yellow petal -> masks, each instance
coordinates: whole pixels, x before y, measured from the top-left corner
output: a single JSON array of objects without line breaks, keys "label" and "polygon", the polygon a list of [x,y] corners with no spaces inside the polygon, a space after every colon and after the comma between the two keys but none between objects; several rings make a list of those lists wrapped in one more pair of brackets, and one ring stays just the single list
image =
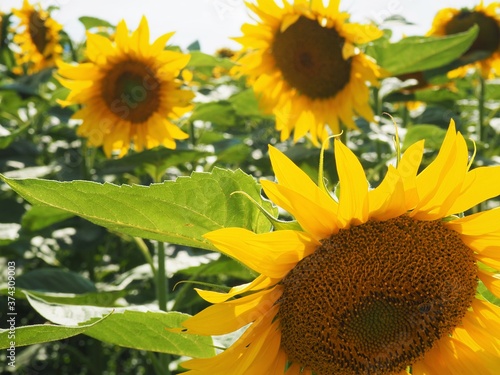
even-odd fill
[{"label": "yellow petal", "polygon": [[250,283],[245,284],[232,287],[230,291],[226,293],[223,293],[203,290],[196,288],[195,289],[200,296],[208,302],[215,304],[223,302],[237,295],[245,293],[249,291],[256,291],[264,289],[274,285],[280,280],[278,279],[272,279],[264,275],[260,275]]},{"label": "yellow petal", "polygon": [[280,32],[282,33],[286,31],[286,29],[296,22],[301,16],[301,14],[289,14],[284,16],[280,27]]},{"label": "yellow petal", "polygon": [[340,185],[340,191],[339,208],[338,215],[348,224],[360,224],[365,223],[368,219],[368,183],[362,166],[354,153],[339,141],[335,140],[335,156]]},{"label": "yellow petal", "polygon": [[445,216],[465,211],[486,200],[500,195],[500,166],[494,166],[490,167],[483,167],[477,168],[467,173],[466,177],[459,195],[456,199],[454,203],[450,208]]},{"label": "yellow petal", "polygon": [[[478,276],[480,279],[491,292],[496,296],[500,298],[500,274],[496,274],[480,270],[479,269]],[[500,337],[500,334],[497,336]]]},{"label": "yellow petal", "polygon": [[466,236],[477,236],[492,233],[498,233],[500,230],[500,207],[498,207],[487,211],[481,212],[458,219],[446,223],[446,226]]},{"label": "yellow petal", "polygon": [[[462,327],[466,330],[468,334],[481,350],[500,358],[500,343],[499,339],[500,335],[500,322],[487,319],[483,319],[481,315],[474,313],[467,313],[462,322]],[[467,344],[467,340],[462,342]],[[468,345],[472,347],[474,345]]]},{"label": "yellow petal", "polygon": [[338,229],[345,226],[338,221],[337,215],[332,213],[331,211],[297,192],[286,187],[266,180],[261,180],[262,187],[267,196],[275,203],[293,215],[303,229],[318,241],[338,232]]},{"label": "yellow petal", "polygon": [[418,202],[418,194],[416,184],[416,178],[421,162],[423,156],[424,142],[423,140],[410,146],[402,156],[397,168],[400,175],[403,179],[403,183],[405,191],[405,198],[408,210],[414,208]]},{"label": "yellow petal", "polygon": [[282,291],[281,287],[276,287],[272,289],[255,293],[232,301],[212,305],[183,322],[182,326],[188,329],[187,333],[203,335],[220,335],[229,333],[235,331],[248,324],[254,321],[260,316],[264,315],[274,305],[281,295]]},{"label": "yellow petal", "polygon": [[308,234],[301,232],[286,230],[268,233],[256,234],[248,230],[240,228],[226,228],[207,233],[203,237],[209,240],[223,253],[240,261],[247,266],[252,269],[271,278],[282,278],[302,259],[313,252],[318,245]]},{"label": "yellow petal", "polygon": [[411,215],[416,219],[425,220],[435,220],[444,217],[459,195],[464,180],[467,172],[468,165],[468,150],[464,139],[460,133],[454,134],[454,126],[450,126],[451,131],[449,130],[446,137],[440,152],[436,158],[417,178],[417,188],[419,196],[419,202],[415,208]]},{"label": "yellow petal", "polygon": [[296,165],[284,154],[280,151],[272,146],[269,146],[269,153],[273,169],[274,172],[279,184],[296,191],[301,194],[327,209],[334,215],[336,214],[338,207],[337,203],[327,194],[318,187],[309,177],[309,176]]},{"label": "yellow petal", "polygon": [[424,359],[412,365],[414,375],[455,375],[459,374],[476,375],[495,375],[485,367],[481,360],[481,357],[469,347],[460,341],[446,336],[439,340],[429,352],[425,354]]},{"label": "yellow petal", "polygon": [[92,61],[98,64],[102,64],[106,62],[106,56],[110,55],[114,48],[110,40],[103,36],[95,34],[87,33],[87,46],[86,53],[88,58]]},{"label": "yellow petal", "polygon": [[256,320],[243,334],[236,342],[219,355],[211,358],[195,359],[182,363],[182,367],[193,370],[184,374],[191,375],[204,375],[208,374],[213,375],[242,374],[251,367],[257,356],[266,342],[276,343],[275,336],[280,334],[277,330],[278,320],[272,325],[272,320],[276,314],[278,309],[276,305],[270,311]]},{"label": "yellow petal", "polygon": [[389,166],[388,171],[384,179],[378,187],[368,192],[370,217],[379,220],[388,220],[399,216],[403,214],[407,211],[405,200],[405,193],[403,181],[397,170],[393,166]]}]

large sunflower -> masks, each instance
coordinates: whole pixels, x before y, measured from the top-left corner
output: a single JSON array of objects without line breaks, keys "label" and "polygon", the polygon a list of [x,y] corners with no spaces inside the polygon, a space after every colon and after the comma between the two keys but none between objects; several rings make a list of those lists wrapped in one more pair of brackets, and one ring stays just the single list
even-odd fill
[{"label": "large sunflower", "polygon": [[21,9],[13,9],[12,11],[20,20],[18,29],[14,37],[14,42],[19,45],[20,51],[16,55],[17,64],[25,67],[28,74],[35,73],[43,69],[55,66],[57,61],[61,58],[62,52],[59,33],[62,27],[59,23],[50,17],[49,13],[38,6],[35,7],[28,2],[28,0],[24,0],[23,5]]},{"label": "large sunflower", "polygon": [[171,122],[181,116],[192,108],[191,100],[195,94],[180,87],[182,83],[178,78],[181,69],[186,66],[190,56],[179,52],[164,50],[165,45],[173,33],[169,33],[160,37],[150,46],[149,41],[149,29],[147,21],[144,16],[138,28],[130,35],[125,22],[121,21],[117,27],[114,42],[100,35],[88,33],[86,54],[89,61],[76,66],[64,63],[59,63],[58,80],[71,91],[63,105],[74,104],[83,104],[82,108],[72,116],[76,119],[82,119],[83,123],[78,129],[78,134],[88,138],[89,146],[103,146],[105,154],[109,157],[114,153],[120,157],[126,154],[132,141],[135,150],[140,151],[161,145],[172,149],[176,148],[176,139],[186,139],[188,135]]},{"label": "large sunflower", "polygon": [[479,28],[478,36],[465,55],[479,52],[486,53],[486,57],[476,62],[454,70],[448,74],[451,78],[464,76],[470,68],[478,68],[484,78],[490,78],[496,75],[500,75],[500,3],[494,2],[485,7],[482,1],[473,9],[465,9],[445,8],[439,11],[434,18],[432,28],[427,34],[441,36],[450,35],[466,31],[476,24]]},{"label": "large sunflower", "polygon": [[192,359],[183,364],[190,374],[233,375],[254,374],[285,375],[312,374],[321,375],[398,374],[429,375],[494,375],[500,367],[500,308],[484,300],[476,291],[479,279],[492,292],[500,297],[500,281],[494,274],[500,267],[500,207],[461,218],[454,216],[500,193],[500,166],[469,169],[467,143],[452,122],[436,159],[419,174],[424,144],[422,140],[408,148],[397,167],[390,166],[384,181],[376,189],[369,189],[362,167],[355,155],[339,141],[335,141],[335,155],[340,184],[340,196],[338,200],[314,183],[282,153],[271,147],[270,156],[278,182],[262,181],[262,186],[267,196],[295,217],[302,230],[280,230],[259,235],[241,228],[227,228],[208,233],[205,237],[222,252],[239,260],[260,274],[253,282],[232,288],[228,293],[198,290],[199,294],[213,305],[185,321],[183,332],[205,335],[222,335],[249,325],[242,336],[223,353],[208,359]]},{"label": "large sunflower", "polygon": [[258,0],[256,5],[247,2],[248,7],[261,19],[258,24],[245,24],[242,28],[243,36],[235,38],[243,47],[236,72],[248,76],[264,110],[276,116],[276,128],[281,132],[281,140],[287,139],[294,130],[294,142],[310,132],[312,141],[316,144],[327,137],[326,124],[335,133],[339,132],[339,121],[351,128],[356,128],[353,118],[355,113],[369,120],[373,120],[373,114],[369,104],[369,90],[366,83],[376,84],[379,73],[378,68],[374,62],[353,45],[366,43],[380,37],[383,33],[374,26],[346,23],[349,14],[338,11],[339,0],[332,0],[325,6],[321,0],[296,0],[291,4],[285,0],[281,9],[273,0]]}]

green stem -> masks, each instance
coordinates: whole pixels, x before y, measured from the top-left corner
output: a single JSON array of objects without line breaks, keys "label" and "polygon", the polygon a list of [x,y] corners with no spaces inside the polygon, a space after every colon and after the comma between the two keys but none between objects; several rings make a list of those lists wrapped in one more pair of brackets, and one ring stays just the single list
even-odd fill
[{"label": "green stem", "polygon": [[157,256],[158,258],[157,279],[156,285],[157,289],[157,295],[159,307],[161,311],[167,311],[167,300],[168,278],[166,277],[165,258],[165,246],[163,242],[159,241],[157,243]]},{"label": "green stem", "polygon": [[194,121],[191,121],[189,122],[190,136],[192,146],[195,146],[196,144],[196,137],[195,130]]},{"label": "green stem", "polygon": [[375,116],[376,116],[380,115],[381,107],[380,109],[379,90],[377,87],[373,87],[372,91],[373,95],[373,100],[374,112]]},{"label": "green stem", "polygon": [[484,78],[481,75],[479,78],[479,92],[478,105],[479,119],[476,128],[477,136],[479,144],[485,139],[484,116],[485,118],[485,92],[486,86]]},{"label": "green stem", "polygon": [[[165,249],[165,244],[159,240],[157,243],[157,251],[158,265],[157,272],[156,291],[160,310],[167,311],[168,291],[168,279],[166,273],[166,269],[165,264],[166,260]],[[164,375],[170,375],[169,365],[170,359],[170,355],[161,353],[157,356],[162,368],[164,368]]]},{"label": "green stem", "polygon": [[156,283],[158,279],[157,277],[157,273],[156,268],[154,264],[153,258],[152,258],[148,248],[146,244],[143,239],[138,237],[134,237],[134,240],[145,259],[150,266],[152,270],[153,275],[155,282]]}]

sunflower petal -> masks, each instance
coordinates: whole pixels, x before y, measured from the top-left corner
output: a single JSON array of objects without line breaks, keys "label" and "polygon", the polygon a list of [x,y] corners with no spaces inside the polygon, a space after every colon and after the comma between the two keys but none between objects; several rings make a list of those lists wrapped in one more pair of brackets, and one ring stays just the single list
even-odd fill
[{"label": "sunflower petal", "polygon": [[270,311],[256,320],[243,334],[236,342],[219,355],[211,358],[193,359],[183,363],[183,367],[192,370],[184,373],[190,375],[204,375],[209,374],[214,375],[243,374],[253,363],[260,350],[267,341],[274,343],[276,342],[275,335],[277,335],[277,321],[272,325],[272,320],[277,312],[277,306],[274,306]]},{"label": "sunflower petal", "polygon": [[281,287],[275,287],[271,289],[259,292],[227,302],[212,305],[186,320],[181,324],[186,328],[188,333],[203,335],[220,335],[235,331],[248,324],[254,321],[260,316],[264,315],[276,302],[281,295]]},{"label": "sunflower petal", "polygon": [[500,166],[490,166],[488,167],[480,167],[468,172],[459,195],[455,200],[454,204],[449,209],[445,216],[462,212],[486,200],[500,195],[500,184],[498,183],[500,180]]},{"label": "sunflower petal", "polygon": [[338,219],[336,214],[332,213],[331,211],[306,197],[296,191],[281,185],[273,183],[269,181],[261,180],[262,187],[267,196],[275,203],[293,215],[298,222],[305,231],[310,234],[318,241],[338,232],[338,229],[344,226]]},{"label": "sunflower petal", "polygon": [[230,291],[226,293],[222,293],[213,291],[209,291],[203,290],[196,288],[195,289],[200,296],[208,302],[215,304],[223,302],[235,296],[251,291],[258,291],[272,286],[276,284],[280,279],[272,279],[264,275],[260,275],[250,283],[245,284],[232,287]]},{"label": "sunflower petal", "polygon": [[226,228],[204,234],[204,237],[210,241],[223,253],[240,261],[247,266],[252,269],[271,278],[282,278],[302,259],[313,252],[317,246],[317,242],[305,233],[287,230],[261,234],[256,234],[243,228]]},{"label": "sunflower petal", "polygon": [[269,146],[269,153],[273,169],[274,172],[279,184],[296,191],[314,201],[318,204],[326,208],[333,214],[337,213],[338,204],[328,195],[323,191],[310,179],[308,175],[297,166],[284,154],[276,148]]},{"label": "sunflower petal", "polygon": [[377,188],[370,190],[368,194],[369,200],[369,216],[378,220],[387,220],[402,215],[407,211],[405,199],[405,194],[403,182],[397,170],[393,166],[389,166],[388,171],[383,181]]},{"label": "sunflower petal", "polygon": [[369,208],[368,201],[368,183],[362,166],[354,153],[339,141],[335,140],[335,157],[340,183],[340,199],[338,215],[342,218],[349,224],[358,224],[365,223],[368,219],[368,212]]}]

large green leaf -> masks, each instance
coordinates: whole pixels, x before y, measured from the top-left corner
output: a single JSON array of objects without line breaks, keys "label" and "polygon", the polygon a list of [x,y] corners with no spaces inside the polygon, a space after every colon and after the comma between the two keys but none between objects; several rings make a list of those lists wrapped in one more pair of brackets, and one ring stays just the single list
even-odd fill
[{"label": "large green leaf", "polygon": [[16,281],[16,286],[24,289],[44,292],[65,293],[82,293],[97,292],[95,285],[89,280],[77,273],[56,268],[40,268],[23,274],[18,277]]},{"label": "large green leaf", "polygon": [[423,71],[437,68],[449,64],[466,52],[477,36],[479,28],[475,26],[465,32],[442,37],[424,37],[418,36],[405,38],[398,42],[394,43],[389,43],[385,41],[368,46],[366,53],[376,59],[378,64],[393,75],[399,75],[419,71]]},{"label": "large green leaf", "polygon": [[89,324],[85,324],[78,326],[65,326],[46,324],[40,325],[18,326],[13,330],[4,329],[0,330],[0,349],[7,349],[11,347],[11,342],[15,342],[15,347],[18,347],[54,341],[65,339],[83,333],[91,327],[99,324],[105,317],[100,319],[96,320]]},{"label": "large green leaf", "polygon": [[181,177],[174,181],[167,181],[161,184],[154,184],[148,187],[123,185],[103,184],[85,181],[62,182],[34,179],[9,179],[0,175],[3,180],[28,201],[35,205],[42,205],[57,208],[82,217],[97,224],[118,232],[183,245],[215,250],[214,246],[202,237],[207,232],[226,227],[242,227],[258,232],[266,232],[270,230],[270,223],[254,204],[240,194],[231,194],[237,191],[244,191],[260,203],[269,211],[274,211],[270,203],[261,199],[260,187],[252,177],[240,171],[230,171],[217,168],[211,173],[193,173],[191,177]]},{"label": "large green leaf", "polygon": [[435,125],[427,124],[423,124],[419,125],[416,125],[409,128],[404,138],[403,145],[403,150],[405,150],[411,145],[421,140],[425,140],[425,146],[434,150],[438,150],[443,142],[446,132],[446,130]]},{"label": "large green leaf", "polygon": [[[198,357],[209,357],[215,354],[210,337],[170,332],[166,329],[180,327],[182,322],[187,319],[190,315],[175,312],[149,311],[143,307],[139,309],[118,308],[114,309],[91,306],[77,306],[61,304],[48,303],[40,299],[28,296],[28,300],[34,309],[47,320],[63,326],[75,326],[79,324],[88,324],[98,319],[99,323],[87,328],[83,333],[99,340],[121,346],[135,349]],[[102,320],[103,315],[107,318]]]}]

